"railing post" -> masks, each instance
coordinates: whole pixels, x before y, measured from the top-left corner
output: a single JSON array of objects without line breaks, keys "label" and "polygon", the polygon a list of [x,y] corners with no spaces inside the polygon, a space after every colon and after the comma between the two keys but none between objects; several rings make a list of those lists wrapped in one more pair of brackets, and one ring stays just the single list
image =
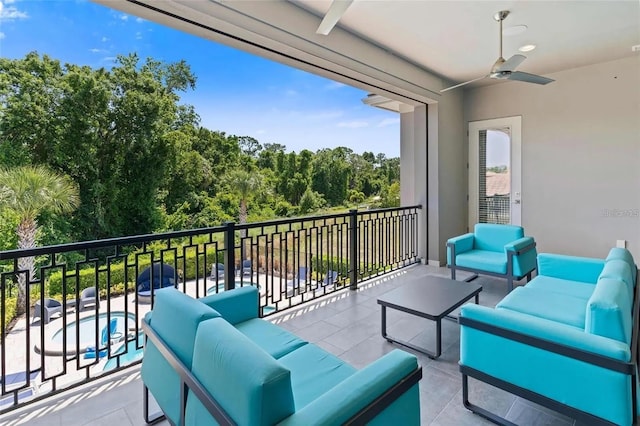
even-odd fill
[{"label": "railing post", "polygon": [[225,223],[226,228],[224,234],[224,240],[225,254],[224,258],[225,274],[225,291],[232,290],[235,286],[235,223],[231,221]]},{"label": "railing post", "polygon": [[357,290],[357,283],[359,263],[358,255],[359,251],[358,240],[358,232],[357,209],[352,209],[349,211],[350,217],[350,268],[349,274],[350,282],[350,290]]}]

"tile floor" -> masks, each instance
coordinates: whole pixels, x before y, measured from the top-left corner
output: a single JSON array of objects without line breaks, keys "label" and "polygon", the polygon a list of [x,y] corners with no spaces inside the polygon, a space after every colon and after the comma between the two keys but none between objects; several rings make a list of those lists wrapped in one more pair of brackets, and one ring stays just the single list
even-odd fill
[{"label": "tile floor", "polygon": [[[366,283],[356,292],[346,290],[272,318],[273,322],[318,345],[356,367],[361,368],[398,346],[387,342],[380,335],[380,310],[376,297],[410,280],[418,280],[427,275],[449,275],[448,269],[417,265]],[[134,368],[3,415],[0,425],[103,425],[114,426],[145,425],[142,415],[142,389],[139,368]],[[421,354],[416,353],[423,370],[423,377],[420,383],[421,419],[422,425],[481,425],[490,423],[466,410],[462,405],[461,380],[457,364],[459,357],[459,327],[454,321],[444,321],[442,326],[443,338],[443,354],[438,360],[432,360]],[[520,425],[573,425],[573,420],[487,385],[471,380],[470,385],[470,399]],[[434,347],[435,327],[433,322],[388,309],[387,323],[390,334],[415,344]],[[482,305],[494,306],[506,293],[506,281],[481,276],[476,281],[484,286],[479,300]]]}]

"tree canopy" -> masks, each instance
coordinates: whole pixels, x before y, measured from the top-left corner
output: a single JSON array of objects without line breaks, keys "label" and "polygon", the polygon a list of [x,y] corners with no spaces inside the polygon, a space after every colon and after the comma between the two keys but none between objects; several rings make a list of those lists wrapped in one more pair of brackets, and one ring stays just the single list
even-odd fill
[{"label": "tree canopy", "polygon": [[[111,69],[65,64],[48,56],[33,52],[20,59],[0,58],[0,167],[9,168],[30,165],[43,166],[70,179],[78,189],[79,203],[74,215],[47,214],[40,219],[48,224],[42,238],[46,244],[130,235],[165,230],[218,225],[228,220],[265,220],[276,217],[311,213],[319,208],[362,203],[378,195],[387,204],[395,200],[399,178],[399,159],[369,152],[360,155],[345,147],[313,151],[287,152],[286,146],[275,142],[263,143],[249,136],[237,136],[203,127],[193,106],[181,103],[180,93],[195,89],[196,77],[186,62],[165,63],[151,59],[142,60],[135,54],[119,56]],[[16,216],[1,212],[4,223],[16,223]],[[245,189],[239,187],[248,175],[251,184]],[[0,236],[7,233],[5,227],[0,227]]]}]

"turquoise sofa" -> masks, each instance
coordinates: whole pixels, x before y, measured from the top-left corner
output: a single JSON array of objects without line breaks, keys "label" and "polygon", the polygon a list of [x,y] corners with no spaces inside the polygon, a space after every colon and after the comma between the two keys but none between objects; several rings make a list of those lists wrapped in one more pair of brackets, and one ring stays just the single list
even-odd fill
[{"label": "turquoise sofa", "polygon": [[532,273],[536,268],[536,243],[532,237],[525,237],[523,228],[519,226],[499,224],[475,224],[474,232],[451,238],[447,242],[447,264],[451,271],[451,278],[456,280],[456,270],[473,271],[476,275],[466,280],[473,280],[479,274],[495,276],[507,279],[509,291],[513,290],[513,282],[523,279],[525,275],[529,281]]},{"label": "turquoise sofa", "polygon": [[470,402],[468,396],[468,377],[472,377],[548,407],[590,425],[601,424],[632,425],[637,416],[638,301],[637,280],[638,270],[629,251],[614,247],[605,260],[542,253],[538,257],[538,275],[529,283],[512,291],[493,308],[470,304],[463,306],[459,320],[461,327],[460,366],[463,382],[463,403],[469,409],[497,423],[503,423],[504,419]]},{"label": "turquoise sofa", "polygon": [[[174,425],[214,425],[221,424],[258,425],[364,424],[381,425],[389,424],[418,425],[420,421],[419,393],[418,382],[422,376],[416,357],[396,349],[359,371],[324,350],[267,321],[258,318],[258,290],[254,287],[244,287],[196,300],[174,289],[157,290],[154,308],[144,319],[143,328],[147,338],[141,371],[144,388],[144,417],[149,424],[164,416]],[[163,412],[161,416],[149,418],[148,391],[153,395]]]}]

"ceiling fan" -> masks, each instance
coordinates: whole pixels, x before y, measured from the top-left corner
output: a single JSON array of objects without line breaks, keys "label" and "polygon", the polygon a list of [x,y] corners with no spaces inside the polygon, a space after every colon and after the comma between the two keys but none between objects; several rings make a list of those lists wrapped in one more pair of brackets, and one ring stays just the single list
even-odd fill
[{"label": "ceiling fan", "polygon": [[342,16],[353,2],[353,0],[333,0],[329,8],[319,26],[316,33],[322,35],[328,35],[330,32],[338,22]]},{"label": "ceiling fan", "polygon": [[524,55],[517,54],[506,60],[502,56],[502,50],[503,46],[502,39],[502,21],[508,16],[510,12],[506,10],[495,13],[494,19],[500,23],[500,52],[499,57],[494,64],[489,74],[451,87],[446,88],[440,91],[442,93],[486,78],[514,80],[530,83],[545,85],[556,80],[536,75],[514,70],[527,58]]}]

